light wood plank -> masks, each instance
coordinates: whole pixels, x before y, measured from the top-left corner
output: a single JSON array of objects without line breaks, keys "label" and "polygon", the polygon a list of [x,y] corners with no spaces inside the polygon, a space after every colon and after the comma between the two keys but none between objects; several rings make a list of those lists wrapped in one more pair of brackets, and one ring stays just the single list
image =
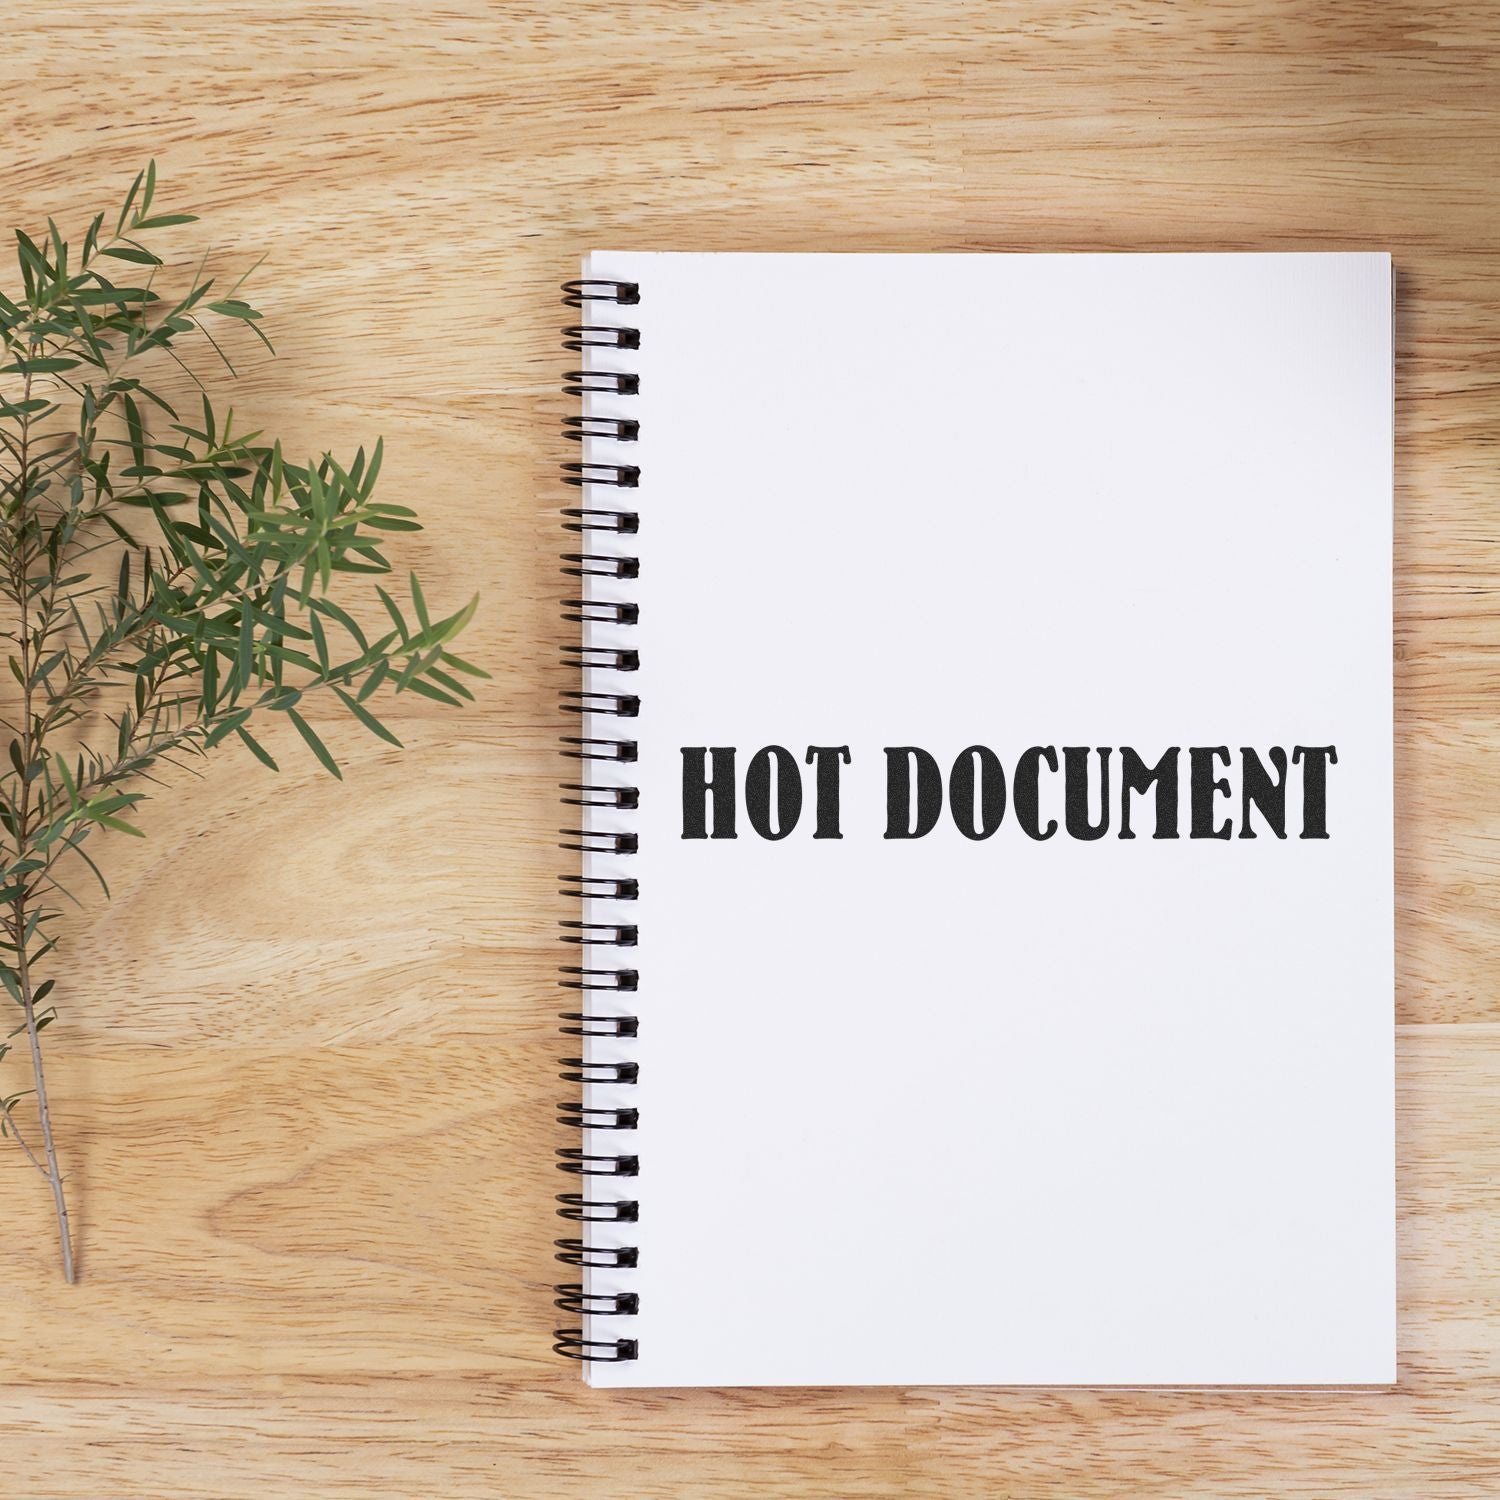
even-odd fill
[{"label": "light wood plank", "polygon": [[[283,738],[281,779],[229,759],[149,810],[150,843],[111,849],[114,905],[84,896],[52,1034],[60,1124],[82,1243],[83,1282],[59,1284],[44,1200],[18,1163],[0,1152],[8,1272],[0,1286],[0,1425],[15,1493],[70,1497],[911,1495],[1483,1497],[1500,1491],[1500,792],[1493,774],[1500,661],[1496,347],[1500,344],[1500,10],[1486,3],[1036,3],[480,3],[79,0],[5,15],[0,84],[7,134],[0,218],[78,222],[156,153],[167,198],[206,217],[175,240],[184,264],[211,241],[226,269],[272,252],[257,281],[282,358],[246,360],[237,406],[302,450],[387,438],[386,493],[418,503],[431,528],[402,552],[445,603],[485,593],[468,649],[496,675],[472,712],[396,714],[406,755],[339,728],[346,782],[329,783]],[[555,637],[559,282],[590,244],[633,248],[810,249],[1391,248],[1399,265],[1397,579],[1401,1384],[1393,1392],[588,1392],[548,1355],[553,1123]]]}]

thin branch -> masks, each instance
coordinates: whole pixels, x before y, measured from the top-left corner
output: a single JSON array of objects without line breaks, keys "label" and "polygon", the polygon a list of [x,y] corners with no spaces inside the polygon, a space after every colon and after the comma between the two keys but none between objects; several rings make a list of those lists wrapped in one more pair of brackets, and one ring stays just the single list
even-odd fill
[{"label": "thin branch", "polygon": [[51,1122],[27,950],[25,908],[24,897],[13,903],[14,919],[13,932],[17,946],[17,973],[22,995],[26,1030],[36,1086],[35,1093],[46,1161],[45,1174],[52,1190],[65,1280],[71,1285],[76,1279],[69,1215]]},{"label": "thin branch", "polygon": [[35,1169],[50,1181],[50,1176],[45,1165],[38,1159],[25,1139],[13,1114],[10,1102],[0,1098],[0,1114],[4,1115],[7,1124],[12,1135],[30,1163]]},{"label": "thin branch", "polygon": [[[45,1170],[53,1195],[65,1281],[71,1283],[76,1279],[66,1198],[55,1145],[32,986],[28,948],[27,892],[24,888],[12,903],[13,920],[12,933],[16,948],[16,977],[20,990],[46,1165]],[[28,576],[30,561],[29,538],[34,519],[27,511],[25,485],[32,425],[30,412],[23,415],[20,444],[23,487],[13,519],[16,543],[10,557],[20,611],[19,649],[23,696],[21,750],[22,766],[31,767],[34,758],[33,663],[29,623],[30,586]],[[19,856],[27,849],[31,833],[31,778],[23,773],[19,803],[13,813],[16,848]],[[23,404],[30,401],[32,374],[29,364],[23,379]]]},{"label": "thin branch", "polygon": [[[263,762],[275,763],[244,726],[256,714],[283,710],[319,763],[338,776],[334,757],[294,705],[331,687],[365,729],[394,740],[365,702],[383,683],[452,703],[469,693],[442,667],[477,672],[444,651],[474,606],[432,624],[416,578],[411,583],[416,627],[384,592],[380,597],[396,628],[370,635],[327,597],[334,571],[388,572],[384,533],[414,528],[411,511],[370,501],[381,452],[343,468],[328,455],[307,465],[284,462],[279,445],[257,446],[260,433],[235,434],[233,409],[216,415],[205,392],[202,428],[139,379],[132,361],[175,362],[202,391],[204,387],[173,345],[202,337],[219,349],[198,308],[242,322],[270,347],[238,289],[211,305],[201,270],[177,302],[137,287],[101,274],[91,258],[150,227],[154,166],[137,178],[111,238],[85,247],[81,263],[69,276],[67,248],[49,223],[50,239],[18,241],[25,298],[0,297],[0,340],[23,378],[19,400],[11,388],[0,428],[0,601],[15,605],[0,628],[21,698],[18,723],[0,716],[14,770],[0,778],[0,974],[25,1013],[41,1136],[36,1149],[20,1135],[5,1096],[0,1119],[53,1190],[65,1276],[75,1276],[71,1231],[47,1096],[39,1032],[50,1017],[49,981],[33,987],[35,968],[54,949],[60,860],[70,852],[105,880],[84,844],[99,830],[135,831],[125,817],[166,769],[185,769],[234,731]],[[31,412],[34,373],[47,375],[48,395]],[[118,583],[102,555],[126,547]],[[173,433],[163,437],[158,411],[166,413]],[[56,360],[82,360],[69,374]]]}]

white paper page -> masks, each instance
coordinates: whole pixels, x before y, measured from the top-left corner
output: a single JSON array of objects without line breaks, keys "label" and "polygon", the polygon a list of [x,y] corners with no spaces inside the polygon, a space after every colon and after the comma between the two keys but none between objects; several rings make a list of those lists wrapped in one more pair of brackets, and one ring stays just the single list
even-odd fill
[{"label": "white paper page", "polygon": [[[593,1149],[630,1150],[638,1223],[592,1227],[593,1243],[639,1247],[636,1269],[591,1273],[594,1290],[637,1292],[637,1316],[592,1319],[596,1338],[635,1337],[637,1360],[588,1367],[598,1385],[1380,1383],[1395,1379],[1391,615],[1392,376],[1390,259],[1385,255],[716,256],[594,253],[584,274],[640,283],[639,306],[592,308],[590,318],[639,328],[640,350],[597,355],[595,366],[639,373],[639,395],[590,397],[589,410],[638,420],[639,442],[590,444],[593,459],[640,466],[638,490],[593,489],[584,503],[638,511],[640,532],[611,544],[640,558],[640,580],[594,592],[640,601],[639,625],[594,632],[640,652],[636,674],[593,673],[592,687],[639,694],[640,718],[590,729],[638,739],[639,813],[595,813],[594,826],[638,830],[640,853],[594,863],[639,879],[637,903],[593,903],[592,919],[638,922],[639,1039],[594,1050],[640,1061],[636,1086],[592,1089],[595,1102],[638,1107],[637,1131],[595,1135]],[[1007,777],[1007,810],[992,838],[965,838],[947,808],[925,838],[887,839],[886,747],[923,746],[943,772],[971,745],[993,748]],[[1101,839],[1030,838],[1017,821],[1016,764],[1031,746],[1112,747],[1109,830]],[[744,775],[758,749],[846,745],[838,839],[814,840],[813,767],[804,765],[801,819],[785,839],[761,838],[748,823]],[[1309,756],[1289,767],[1285,840],[1256,813],[1242,838],[1241,748],[1337,747],[1325,774],[1327,839],[1303,838]],[[683,838],[683,747],[736,747],[737,838]],[[1122,747],[1150,762],[1180,746],[1179,838],[1157,839],[1152,795],[1131,798],[1132,839],[1119,838]],[[1213,821],[1231,820],[1231,839],[1190,838],[1190,747],[1229,747]],[[1039,819],[1064,821],[1063,774],[1041,770]]]}]

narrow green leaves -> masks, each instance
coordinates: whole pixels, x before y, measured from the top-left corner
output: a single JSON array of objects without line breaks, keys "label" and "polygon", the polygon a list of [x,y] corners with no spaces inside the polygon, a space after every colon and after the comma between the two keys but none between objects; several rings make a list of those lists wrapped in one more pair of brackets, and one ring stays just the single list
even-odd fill
[{"label": "narrow green leaves", "polygon": [[414,572],[409,575],[409,586],[415,610],[423,631],[427,631],[432,627],[423,593],[417,576]]},{"label": "narrow green leaves", "polygon": [[91,812],[87,815],[94,821],[107,828],[139,838],[145,836],[142,830],[112,815],[100,812]]},{"label": "narrow green leaves", "polygon": [[[388,548],[421,526],[413,508],[375,498],[385,454],[380,440],[343,460],[325,451],[299,463],[245,424],[198,375],[193,351],[229,361],[248,333],[270,349],[261,314],[238,282],[217,288],[202,266],[175,286],[154,234],[195,220],[192,215],[158,210],[156,164],[148,163],[131,184],[117,215],[95,215],[78,241],[49,219],[44,234],[15,230],[15,269],[0,287],[0,571],[0,594],[11,608],[11,705],[0,768],[0,906],[0,980],[18,1000],[17,975],[51,952],[65,872],[73,856],[109,890],[95,856],[113,845],[109,835],[145,836],[135,808],[175,768],[236,738],[269,771],[279,766],[257,733],[266,717],[283,713],[324,771],[343,777],[315,708],[320,703],[394,749],[402,742],[383,719],[378,694],[406,692],[449,707],[471,699],[470,682],[487,674],[449,649],[473,617],[476,600],[444,616],[416,576],[352,601],[332,597],[341,578],[392,574]],[[189,380],[200,393],[191,404],[177,399]],[[46,979],[32,991],[38,1003],[51,993]]]},{"label": "narrow green leaves", "polygon": [[326,746],[306,720],[291,707],[287,707],[284,711],[320,763],[337,779],[342,779],[342,772]]},{"label": "narrow green leaves", "polygon": [[60,373],[78,368],[81,363],[79,359],[68,357],[24,357],[16,355],[10,363],[0,368],[0,374],[13,374],[30,375]]},{"label": "narrow green leaves", "polygon": [[260,320],[262,314],[244,301],[235,298],[207,304],[209,310],[222,316],[241,321],[252,322]]},{"label": "narrow green leaves", "polygon": [[145,249],[129,244],[108,246],[100,252],[104,255],[131,263],[155,267],[162,264],[160,258]]},{"label": "narrow green leaves", "polygon": [[354,697],[343,690],[336,688],[335,693],[359,722],[377,737],[398,748],[402,748],[401,741],[367,709]]},{"label": "narrow green leaves", "polygon": [[234,731],[239,738],[249,749],[253,755],[273,772],[279,772],[279,766],[266,749],[245,729],[239,727]]}]

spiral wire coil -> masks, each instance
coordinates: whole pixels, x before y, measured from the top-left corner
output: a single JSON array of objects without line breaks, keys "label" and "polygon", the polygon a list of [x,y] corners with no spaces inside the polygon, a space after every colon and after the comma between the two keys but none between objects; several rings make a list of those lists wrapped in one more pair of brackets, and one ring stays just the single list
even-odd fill
[{"label": "spiral wire coil", "polygon": [[[636,1086],[640,1065],[628,1052],[639,1032],[639,1019],[619,1009],[619,997],[637,991],[640,975],[623,951],[636,948],[640,936],[628,904],[639,899],[639,884],[612,863],[638,852],[638,833],[626,827],[595,827],[596,815],[612,822],[639,807],[639,788],[616,779],[637,757],[637,741],[605,730],[599,721],[636,719],[642,706],[625,675],[640,670],[639,652],[615,641],[614,632],[637,624],[639,607],[620,590],[639,576],[639,558],[612,549],[640,529],[636,511],[595,506],[596,489],[630,490],[639,486],[640,467],[624,462],[597,462],[586,447],[579,458],[560,464],[563,482],[582,491],[583,504],[563,510],[563,527],[575,549],[561,554],[562,572],[577,592],[562,600],[562,619],[584,635],[561,646],[563,663],[580,675],[582,686],[563,692],[560,711],[577,717],[581,733],[560,736],[560,755],[580,766],[560,788],[571,824],[560,829],[559,847],[587,864],[561,877],[561,893],[579,899],[584,917],[560,923],[568,959],[559,969],[559,987],[577,994],[579,1009],[560,1013],[560,1032],[572,1042],[558,1076],[578,1093],[558,1105],[558,1121],[582,1135],[582,1144],[559,1148],[557,1165],[584,1189],[557,1194],[558,1216],[581,1229],[555,1241],[557,1261],[585,1272],[630,1271],[639,1265],[638,1246],[600,1242],[639,1220],[640,1203],[592,1180],[637,1177],[639,1156],[613,1144],[638,1126],[639,1113],[618,1091]],[[579,1361],[611,1363],[637,1359],[638,1343],[611,1320],[638,1314],[640,1296],[631,1290],[594,1291],[584,1280],[555,1285],[555,1306],[582,1321],[554,1332],[553,1352]],[[628,397],[639,393],[639,375],[592,364],[640,348],[639,329],[586,320],[563,329],[564,348],[582,354],[592,368],[567,371],[563,390],[574,397]],[[630,308],[641,301],[638,285],[604,278],[565,282],[562,301],[586,319],[593,304]],[[562,435],[573,442],[623,444],[639,440],[640,423],[628,417],[587,414],[565,417]]]}]

